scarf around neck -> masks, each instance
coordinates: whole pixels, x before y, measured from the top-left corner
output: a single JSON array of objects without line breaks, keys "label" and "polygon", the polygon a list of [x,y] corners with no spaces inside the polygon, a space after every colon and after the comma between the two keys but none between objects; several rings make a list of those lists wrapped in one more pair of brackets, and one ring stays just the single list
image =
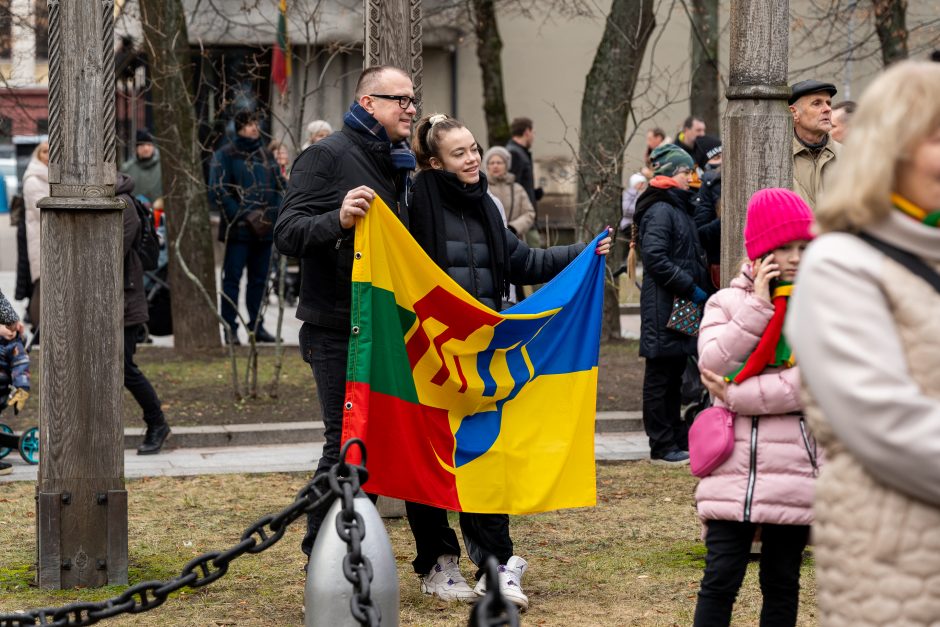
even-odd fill
[{"label": "scarf around neck", "polygon": [[446,271],[449,266],[447,255],[446,228],[444,221],[445,206],[456,212],[475,214],[483,225],[490,254],[490,263],[496,289],[495,300],[498,307],[502,297],[509,296],[509,257],[503,220],[498,208],[487,192],[488,184],[485,175],[480,174],[480,180],[474,184],[464,184],[452,173],[433,169],[420,171],[415,178],[409,229],[413,237],[438,266]]},{"label": "scarf around neck", "polygon": [[930,212],[914,204],[898,194],[892,193],[891,198],[894,207],[903,213],[926,225],[936,227],[940,227],[940,211]]},{"label": "scarf around neck", "polygon": [[417,166],[416,158],[407,141],[392,142],[385,128],[372,115],[355,101],[344,116],[344,123],[351,129],[371,142],[382,143],[390,146],[390,154],[393,165],[399,172],[401,177],[401,197],[399,201],[401,207],[407,208],[411,198],[412,172]]},{"label": "scarf around neck", "polygon": [[755,349],[740,368],[725,377],[727,382],[739,384],[749,378],[761,374],[767,367],[776,367],[789,368],[795,364],[791,349],[783,333],[783,327],[789,298],[792,293],[793,285],[786,282],[779,282],[773,291],[771,300],[774,307],[774,312]]}]

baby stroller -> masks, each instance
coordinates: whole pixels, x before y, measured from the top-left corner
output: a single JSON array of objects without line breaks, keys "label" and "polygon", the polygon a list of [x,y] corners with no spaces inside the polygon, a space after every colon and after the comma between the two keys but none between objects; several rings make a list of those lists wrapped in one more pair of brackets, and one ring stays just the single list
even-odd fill
[{"label": "baby stroller", "polygon": [[[39,464],[39,432],[38,427],[31,427],[18,436],[14,433],[13,429],[4,423],[0,423],[0,459],[4,458],[14,450],[18,451],[23,460],[32,465]],[[7,399],[5,395],[0,399],[0,415],[7,407]]]}]

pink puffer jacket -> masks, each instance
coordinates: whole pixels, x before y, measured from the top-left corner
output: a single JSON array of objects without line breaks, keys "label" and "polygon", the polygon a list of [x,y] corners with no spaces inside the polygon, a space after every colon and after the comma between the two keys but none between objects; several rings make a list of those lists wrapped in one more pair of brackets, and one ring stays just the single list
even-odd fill
[{"label": "pink puffer jacket", "polygon": [[[735,444],[731,457],[700,482],[696,491],[697,510],[702,520],[730,520],[763,523],[808,525],[812,523],[813,486],[819,469],[815,441],[807,430],[801,408],[799,368],[787,369],[770,369],[739,384],[728,384],[726,405],[735,413]],[[755,348],[774,311],[772,304],[753,295],[750,264],[745,264],[740,275],[725,289],[712,296],[706,304],[698,342],[699,366],[725,376],[739,368]]]}]

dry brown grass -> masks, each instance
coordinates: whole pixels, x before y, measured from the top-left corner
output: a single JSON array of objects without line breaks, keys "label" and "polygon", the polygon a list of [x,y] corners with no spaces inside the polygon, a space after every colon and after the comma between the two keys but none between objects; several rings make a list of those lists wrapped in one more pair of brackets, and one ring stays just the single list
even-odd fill
[{"label": "dry brown grass", "polygon": [[[598,507],[514,518],[512,529],[517,553],[527,558],[531,568],[523,583],[533,605],[522,621],[526,625],[618,625],[663,626],[690,625],[704,556],[692,497],[695,481],[686,470],[657,468],[645,462],[600,466]],[[171,577],[193,556],[232,545],[245,527],[263,514],[286,506],[306,479],[299,474],[183,477],[130,480],[130,577],[133,582]],[[107,621],[113,625],[226,626],[301,625],[304,578],[299,544],[302,534],[299,520],[279,544],[262,554],[238,559],[226,577],[202,590],[182,592],[151,613]],[[30,587],[35,549],[33,483],[4,484],[0,506],[0,611],[106,598],[119,592],[118,588],[48,592]],[[402,625],[465,625],[469,609],[422,597],[410,566],[413,547],[406,521],[398,520],[387,523],[399,567]],[[734,625],[757,625],[760,603],[755,564],[751,566],[736,607]],[[800,626],[816,625],[814,579],[811,559],[804,566]],[[470,564],[464,561],[464,574],[472,575]]]}]

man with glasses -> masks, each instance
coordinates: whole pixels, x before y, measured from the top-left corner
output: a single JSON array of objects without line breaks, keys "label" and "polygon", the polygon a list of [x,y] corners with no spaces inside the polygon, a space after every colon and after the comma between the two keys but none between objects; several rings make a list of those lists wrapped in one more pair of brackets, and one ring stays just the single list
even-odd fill
[{"label": "man with glasses", "polygon": [[[350,302],[354,228],[356,221],[365,215],[376,194],[392,209],[407,227],[410,176],[417,164],[407,142],[418,106],[411,77],[401,69],[388,66],[376,66],[364,70],[357,83],[355,101],[345,115],[342,129],[306,149],[297,159],[291,171],[287,194],[275,227],[275,242],[280,254],[301,259],[302,281],[297,317],[304,322],[299,337],[302,356],[311,367],[317,386],[325,431],[325,442],[316,473],[321,474],[338,461],[341,440],[348,344],[350,329]],[[300,547],[308,557],[326,510],[308,514],[308,531]]]}]

